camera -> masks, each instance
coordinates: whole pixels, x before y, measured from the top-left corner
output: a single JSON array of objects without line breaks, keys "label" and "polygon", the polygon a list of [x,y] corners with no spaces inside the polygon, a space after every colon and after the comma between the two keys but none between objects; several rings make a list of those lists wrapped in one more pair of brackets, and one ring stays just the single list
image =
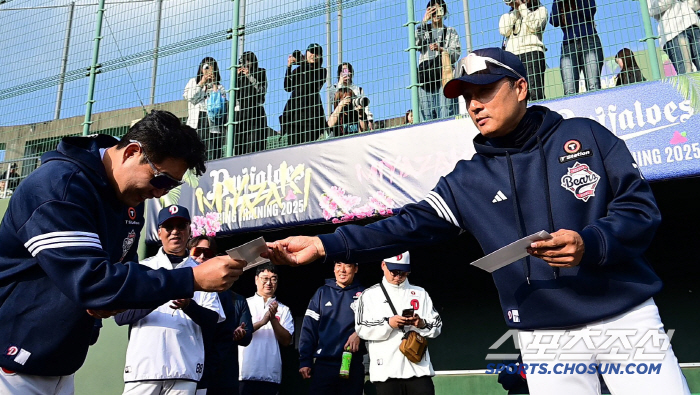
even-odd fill
[{"label": "camera", "polygon": [[294,50],[292,54],[292,58],[293,57],[297,60],[292,64],[298,65],[306,61],[304,53],[303,53],[299,50]]},{"label": "camera", "polygon": [[351,102],[353,107],[364,107],[368,106],[370,102],[369,98],[368,98],[364,96],[356,96],[352,98],[352,102]]}]

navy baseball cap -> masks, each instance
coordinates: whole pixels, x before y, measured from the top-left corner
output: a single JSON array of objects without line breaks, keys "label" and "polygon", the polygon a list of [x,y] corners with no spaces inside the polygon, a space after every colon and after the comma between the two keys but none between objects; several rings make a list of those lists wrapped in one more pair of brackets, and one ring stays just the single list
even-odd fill
[{"label": "navy baseball cap", "polygon": [[410,255],[408,251],[404,252],[404,253],[384,259],[384,261],[389,271],[398,270],[406,272],[411,272],[410,261]]},{"label": "navy baseball cap", "polygon": [[446,98],[458,98],[464,91],[466,83],[477,85],[487,85],[498,81],[506,77],[510,77],[516,80],[523,78],[527,81],[527,72],[524,66],[518,57],[512,53],[499,48],[486,48],[475,50],[467,56],[459,60],[456,70],[456,77],[447,83],[443,91]]},{"label": "navy baseball cap", "polygon": [[160,210],[158,217],[158,228],[165,222],[173,218],[181,218],[187,221],[187,222],[191,222],[190,214],[187,208],[182,206],[176,205],[171,205]]}]

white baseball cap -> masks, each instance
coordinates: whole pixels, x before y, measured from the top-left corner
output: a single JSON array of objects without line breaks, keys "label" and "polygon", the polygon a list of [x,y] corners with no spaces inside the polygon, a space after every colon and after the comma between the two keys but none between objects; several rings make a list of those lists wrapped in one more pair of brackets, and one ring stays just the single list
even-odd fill
[{"label": "white baseball cap", "polygon": [[394,270],[398,270],[406,272],[411,272],[410,261],[410,255],[408,251],[404,252],[404,253],[384,259],[385,264],[390,271]]}]

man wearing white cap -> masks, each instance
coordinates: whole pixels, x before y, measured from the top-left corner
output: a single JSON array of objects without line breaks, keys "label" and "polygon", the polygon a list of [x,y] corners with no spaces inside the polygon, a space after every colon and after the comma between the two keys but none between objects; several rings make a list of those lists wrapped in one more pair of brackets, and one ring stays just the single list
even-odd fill
[{"label": "man wearing white cap", "polygon": [[407,278],[411,271],[409,251],[386,259],[381,264],[384,276],[381,282],[365,290],[359,298],[355,314],[355,329],[359,337],[367,341],[370,361],[370,380],[375,384],[378,394],[435,394],[431,377],[435,375],[428,350],[417,364],[412,362],[399,350],[404,335],[411,330],[426,338],[435,338],[440,334],[442,326],[441,318],[433,306],[432,300],[423,288],[409,284]]}]

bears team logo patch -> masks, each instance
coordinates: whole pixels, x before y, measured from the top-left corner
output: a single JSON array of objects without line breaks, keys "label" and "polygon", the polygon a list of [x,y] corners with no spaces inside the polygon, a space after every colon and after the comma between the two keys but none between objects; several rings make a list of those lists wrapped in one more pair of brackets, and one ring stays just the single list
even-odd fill
[{"label": "bears team logo patch", "polygon": [[136,232],[132,229],[128,234],[126,238],[123,241],[123,253],[120,260],[121,262],[125,257],[126,255],[133,245],[135,241]]},{"label": "bears team logo patch", "polygon": [[561,178],[561,186],[574,194],[577,199],[587,202],[589,198],[595,196],[595,190],[601,177],[590,169],[589,165],[576,162],[573,166],[567,169],[567,173]]}]

